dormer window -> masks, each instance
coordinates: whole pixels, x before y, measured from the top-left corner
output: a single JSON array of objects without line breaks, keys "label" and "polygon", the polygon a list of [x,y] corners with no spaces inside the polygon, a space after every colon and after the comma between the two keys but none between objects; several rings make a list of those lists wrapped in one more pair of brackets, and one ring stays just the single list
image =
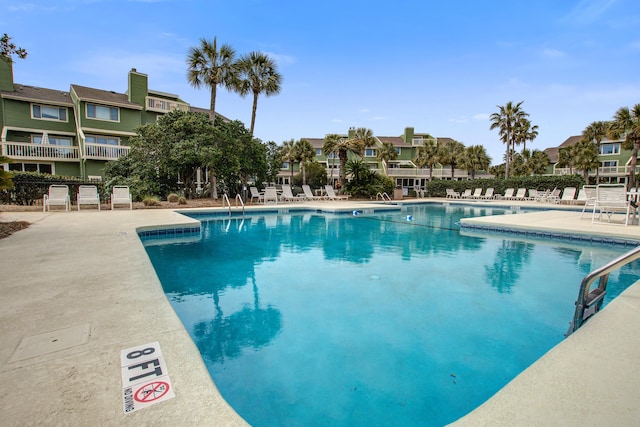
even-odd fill
[{"label": "dormer window", "polygon": [[47,120],[60,121],[67,122],[67,108],[63,107],[57,107],[45,105],[37,104],[32,104],[32,118],[36,119]]}]

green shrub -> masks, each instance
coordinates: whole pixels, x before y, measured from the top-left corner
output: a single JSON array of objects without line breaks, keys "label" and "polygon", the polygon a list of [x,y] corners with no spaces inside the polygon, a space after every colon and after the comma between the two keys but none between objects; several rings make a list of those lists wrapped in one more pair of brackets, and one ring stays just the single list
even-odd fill
[{"label": "green shrub", "polygon": [[167,201],[171,203],[175,203],[179,201],[179,197],[177,194],[173,193],[172,193],[167,196]]},{"label": "green shrub", "polygon": [[161,206],[160,199],[156,196],[145,196],[142,201],[145,206],[150,207],[157,206]]},{"label": "green shrub", "polygon": [[178,198],[178,204],[182,205],[186,205],[187,203],[187,199],[184,197],[182,196]]}]

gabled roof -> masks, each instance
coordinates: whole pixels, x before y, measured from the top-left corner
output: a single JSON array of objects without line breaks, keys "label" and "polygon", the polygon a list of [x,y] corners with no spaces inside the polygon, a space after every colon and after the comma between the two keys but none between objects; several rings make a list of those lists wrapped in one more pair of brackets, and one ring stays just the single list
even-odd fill
[{"label": "gabled roof", "polygon": [[72,84],[71,89],[78,97],[81,101],[96,102],[96,103],[123,107],[133,109],[142,110],[142,106],[138,104],[129,101],[126,94],[86,87]]},{"label": "gabled roof", "polygon": [[[210,110],[208,109],[198,107],[190,106],[189,107],[189,111],[192,112],[199,113],[203,113],[209,115]],[[216,116],[220,118],[226,123],[230,122],[230,119],[216,112]]]},{"label": "gabled roof", "polygon": [[18,84],[14,84],[14,91],[1,91],[0,94],[1,98],[19,100],[27,102],[37,102],[72,107],[73,105],[69,92],[24,85]]}]

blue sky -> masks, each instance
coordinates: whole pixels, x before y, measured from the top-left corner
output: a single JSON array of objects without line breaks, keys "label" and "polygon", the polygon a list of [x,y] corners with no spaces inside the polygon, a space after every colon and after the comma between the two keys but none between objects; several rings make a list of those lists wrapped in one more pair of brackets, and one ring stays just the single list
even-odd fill
[{"label": "blue sky", "polygon": [[[132,67],[149,76],[149,88],[176,94],[194,106],[208,108],[209,91],[191,87],[186,80],[186,51],[203,37],[233,46],[239,54],[261,51],[275,59],[284,78],[280,95],[259,98],[254,136],[279,144],[288,139],[320,138],[329,133],[346,133],[350,127],[367,127],[377,136],[400,136],[407,127],[439,137],[451,137],[467,145],[484,145],[495,164],[500,163],[505,149],[496,132],[489,130],[489,116],[508,101],[524,101],[523,107],[539,130],[539,137],[527,147],[542,149],[558,146],[569,136],[580,134],[591,121],[610,119],[619,107],[640,103],[640,4],[637,0],[538,0],[530,2],[494,0],[423,1],[325,0],[316,2],[251,0],[60,0],[56,1],[0,0],[0,33],[8,33],[15,43],[29,52],[28,59],[15,61],[14,76],[16,83],[66,90],[73,84],[123,92],[127,89],[127,74]],[[251,100],[219,89],[216,110],[230,118],[243,121],[248,129],[251,117]]]}]

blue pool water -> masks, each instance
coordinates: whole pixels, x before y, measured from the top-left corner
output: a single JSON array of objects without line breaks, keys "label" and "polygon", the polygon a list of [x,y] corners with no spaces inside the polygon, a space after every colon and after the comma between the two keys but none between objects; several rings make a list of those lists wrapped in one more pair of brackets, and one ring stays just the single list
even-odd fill
[{"label": "blue pool water", "polygon": [[[237,217],[217,216],[203,217],[203,235],[171,241],[145,240],[145,246],[170,302],[197,345],[217,387],[233,408],[253,426],[344,426],[399,425],[439,426],[453,421],[477,407],[562,339],[571,318],[580,281],[587,273],[627,251],[629,247],[557,240],[551,242],[503,235],[459,232],[458,221],[463,216],[511,213],[496,209],[475,209],[437,205],[417,205],[404,210],[372,214],[324,214],[305,212]],[[613,274],[609,282],[609,301],[640,277],[640,264],[634,263]]]}]

